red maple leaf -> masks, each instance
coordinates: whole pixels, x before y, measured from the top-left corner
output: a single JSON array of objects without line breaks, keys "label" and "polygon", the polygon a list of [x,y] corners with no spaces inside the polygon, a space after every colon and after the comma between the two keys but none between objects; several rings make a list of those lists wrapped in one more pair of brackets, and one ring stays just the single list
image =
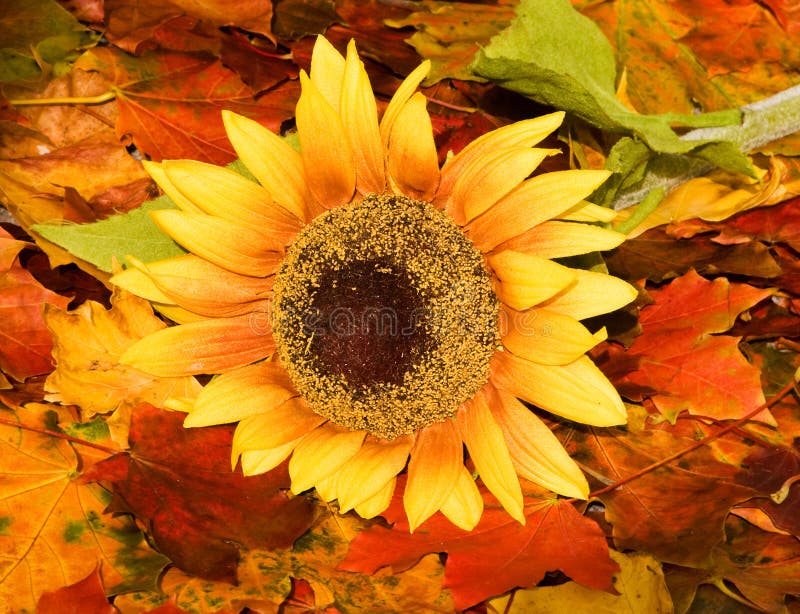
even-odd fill
[{"label": "red maple leaf", "polygon": [[290,481],[285,464],[263,475],[248,477],[230,471],[230,446],[233,427],[223,426],[194,429],[183,429],[183,415],[158,409],[148,404],[141,404],[135,409],[130,430],[131,452],[116,455],[99,463],[86,476],[87,481],[109,481],[115,494],[108,511],[132,513],[144,523],[157,548],[183,570],[206,579],[235,582],[240,548],[287,548],[312,524],[313,505],[303,497],[289,499],[286,494]]},{"label": "red maple leaf", "polygon": [[383,515],[393,524],[392,529],[376,525],[358,535],[351,544],[347,558],[339,565],[340,569],[371,574],[382,567],[389,566],[396,572],[410,568],[426,553],[447,552],[444,586],[451,589],[457,609],[463,609],[519,586],[533,586],[542,580],[547,572],[560,570],[575,581],[592,588],[611,591],[613,575],[619,568],[610,558],[604,534],[595,522],[580,515],[569,501],[552,498],[527,497],[525,507],[526,525],[522,526],[510,517],[489,494],[484,493],[486,506],[480,523],[470,532],[454,526],[439,512],[410,534],[400,495],[396,494],[390,507]]}]

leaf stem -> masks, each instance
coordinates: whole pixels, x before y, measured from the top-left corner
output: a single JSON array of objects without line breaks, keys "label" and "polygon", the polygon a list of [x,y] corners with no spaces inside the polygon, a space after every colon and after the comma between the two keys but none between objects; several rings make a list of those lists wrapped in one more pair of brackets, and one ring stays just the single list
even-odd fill
[{"label": "leaf stem", "polygon": [[645,467],[622,479],[589,494],[588,498],[592,499],[612,491],[661,467],[670,463],[695,450],[704,446],[730,432],[739,428],[762,411],[775,405],[795,387],[797,383],[793,380],[787,384],[772,398],[743,417],[724,427],[719,431],[700,440],[688,447],[672,455]]},{"label": "leaf stem", "polygon": [[120,450],[112,448],[71,436],[61,432],[53,431],[0,418],[0,424],[29,431],[48,436],[65,440],[71,443],[93,448],[107,453],[111,455],[118,454]]},{"label": "leaf stem", "polygon": [[102,94],[90,97],[68,97],[44,98],[22,99],[11,99],[6,101],[13,106],[37,106],[70,105],[74,104],[85,105],[97,105],[106,103],[116,98],[116,91],[110,90]]}]

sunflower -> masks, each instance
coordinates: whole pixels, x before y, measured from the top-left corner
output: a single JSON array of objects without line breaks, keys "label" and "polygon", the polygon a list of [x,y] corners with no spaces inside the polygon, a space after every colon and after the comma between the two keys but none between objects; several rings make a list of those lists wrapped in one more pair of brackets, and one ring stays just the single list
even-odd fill
[{"label": "sunflower", "polygon": [[123,355],[122,362],[158,376],[215,374],[195,399],[173,399],[168,406],[188,411],[185,427],[238,423],[232,442],[232,465],[251,475],[269,471],[288,458],[293,493],[314,489],[321,498],[370,518],[388,507],[400,473],[407,472],[403,501],[412,531],[438,510],[460,528],[473,529],[484,509],[473,473],[466,468],[464,446],[479,477],[514,519],[524,523],[521,477],[567,497],[586,498],[589,491],[584,474],[529,405],[572,421],[599,426],[624,424],[627,415],[618,393],[584,353],[606,337],[605,330],[590,332],[579,320],[614,310],[633,300],[636,291],[624,281],[605,274],[570,268],[553,260],[616,247],[624,236],[591,222],[606,222],[613,213],[583,200],[607,178],[607,171],[577,170],[533,174],[543,159],[558,152],[534,147],[562,123],[562,112],[518,122],[481,136],[440,167],[424,95],[415,91],[430,70],[426,61],[405,79],[378,120],[377,106],[367,74],[352,41],[344,58],[323,36],[316,39],[309,75],[301,71],[302,92],[295,111],[300,151],[252,120],[225,110],[223,118],[228,137],[249,174],[186,159],[144,165],[178,209],[153,211],[156,224],[190,253],[147,265],[130,257],[131,267],[113,278],[114,283],[148,299],[179,324],[142,338]]}]

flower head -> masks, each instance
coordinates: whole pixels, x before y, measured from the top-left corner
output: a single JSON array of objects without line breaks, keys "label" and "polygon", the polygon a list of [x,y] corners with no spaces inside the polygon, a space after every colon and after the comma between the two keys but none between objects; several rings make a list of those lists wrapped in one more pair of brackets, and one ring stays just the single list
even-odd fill
[{"label": "flower head", "polygon": [[218,374],[194,400],[171,403],[187,410],[186,427],[238,422],[232,445],[232,462],[249,475],[267,471],[288,458],[294,493],[315,488],[320,497],[369,518],[388,507],[398,474],[407,470],[404,504],[413,530],[438,510],[459,526],[470,530],[480,519],[483,504],[472,475],[465,467],[464,445],[482,481],[513,517],[524,523],[520,476],[566,496],[586,498],[587,480],[550,430],[524,402],[573,421],[602,426],[625,423],[625,409],[616,391],[584,353],[605,338],[605,331],[590,332],[579,320],[614,310],[633,300],[635,289],[615,277],[566,267],[553,259],[616,247],[624,236],[585,221],[607,221],[609,212],[583,200],[607,178],[606,171],[569,170],[531,176],[542,160],[555,152],[534,146],[561,124],[561,112],[519,122],[483,135],[439,167],[424,95],[415,91],[429,70],[427,61],[407,77],[379,119],[369,80],[352,42],[345,59],[321,36],[314,47],[310,76],[301,71],[302,93],[295,112],[301,153],[251,119],[228,112],[222,114],[230,141],[255,181],[227,169],[187,160],[145,164],[149,172],[180,209],[153,212],[155,222],[190,254],[148,264],[132,260],[133,267],[115,276],[113,282],[147,298],[180,324],[144,338],[125,353],[122,361],[157,375]]}]

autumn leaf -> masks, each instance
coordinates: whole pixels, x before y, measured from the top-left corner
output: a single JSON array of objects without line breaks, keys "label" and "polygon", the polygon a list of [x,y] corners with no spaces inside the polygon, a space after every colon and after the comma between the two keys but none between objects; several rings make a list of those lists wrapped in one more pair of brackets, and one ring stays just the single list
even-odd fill
[{"label": "autumn leaf", "polygon": [[69,586],[46,592],[39,599],[36,609],[37,614],[114,614],[117,610],[109,602],[104,592],[99,568],[96,567],[92,572],[83,579]]},{"label": "autumn leaf", "polygon": [[53,367],[51,352],[53,342],[42,315],[43,305],[48,304],[65,309],[70,300],[45,288],[18,262],[18,253],[30,244],[13,238],[0,227],[0,370],[20,382],[33,375],[49,373]]},{"label": "autumn leaf", "polygon": [[560,570],[577,582],[596,590],[611,590],[613,574],[618,568],[610,558],[604,536],[597,524],[579,514],[570,502],[563,500],[534,497],[527,497],[524,512],[527,520],[524,526],[510,518],[488,494],[481,522],[471,531],[460,530],[438,513],[410,534],[401,496],[396,494],[390,507],[383,515],[393,524],[391,529],[377,525],[360,534],[353,542],[341,569],[370,573],[387,566],[396,572],[409,568],[425,554],[433,552],[446,552],[448,556],[445,569],[445,586],[452,591],[457,609],[463,609],[518,586],[532,586],[542,580],[546,572]]},{"label": "autumn leaf", "polygon": [[253,92],[236,73],[223,66],[220,60],[209,54],[153,51],[133,58],[113,47],[97,48],[83,55],[77,66],[84,70],[100,72],[116,94],[120,113],[116,128],[119,138],[131,137],[138,148],[149,157],[158,161],[164,158],[189,158],[219,164],[231,162],[236,156],[225,134],[220,111],[228,109],[255,119],[276,132],[282,122],[292,117],[299,94],[299,86],[296,81],[287,80],[256,101]]},{"label": "autumn leaf", "polygon": [[99,413],[111,412],[123,404],[133,404],[140,402],[163,403],[168,397],[193,397],[200,389],[199,383],[192,377],[161,378],[119,363],[119,358],[125,350],[147,334],[164,328],[165,324],[155,316],[148,302],[120,289],[115,289],[109,310],[99,303],[89,300],[71,312],[56,308],[45,309],[45,321],[53,336],[56,368],[45,383],[47,400],[79,405],[85,419]]},{"label": "autumn leaf", "polygon": [[[95,485],[87,485],[82,480],[82,468],[107,455],[83,446],[78,453],[64,440],[0,423],[0,544],[3,554],[0,564],[0,602],[14,612],[33,611],[42,594],[79,582],[100,565],[104,589],[108,595],[152,588],[167,560],[152,550],[129,517],[110,517],[103,514],[109,493]],[[3,411],[2,418],[41,429],[58,430],[60,422],[68,425],[72,420],[65,410],[54,405],[32,404],[15,412]]]},{"label": "autumn leaf", "polygon": [[147,526],[157,548],[183,570],[206,579],[236,582],[240,548],[288,548],[310,525],[313,516],[311,503],[301,496],[289,500],[285,492],[290,486],[286,466],[256,477],[246,477],[230,471],[230,445],[233,429],[227,426],[199,429],[183,429],[183,414],[158,409],[146,403],[134,409],[130,434],[131,452],[117,455],[97,465],[87,479],[111,483],[114,494],[109,510],[132,513]]},{"label": "autumn leaf", "polygon": [[672,600],[667,589],[659,561],[650,555],[638,553],[625,554],[611,550],[609,554],[620,567],[620,572],[614,575],[614,587],[618,594],[593,590],[574,582],[569,582],[555,586],[547,586],[517,590],[510,594],[489,601],[487,605],[491,611],[507,614],[551,614],[555,612],[569,612],[573,614],[594,614],[598,612],[640,614],[671,614],[673,610]]},{"label": "autumn leaf", "polygon": [[[655,304],[643,307],[640,318],[643,334],[636,338],[627,353],[639,358],[638,369],[624,377],[622,381],[645,387],[656,392],[649,395],[662,413],[672,420],[682,410],[722,420],[740,418],[765,402],[758,370],[748,363],[738,348],[738,337],[713,334],[728,331],[740,313],[770,295],[771,291],[736,283],[732,284],[723,277],[709,282],[692,271],[662,289],[649,291]],[[759,414],[758,419],[773,423],[772,417],[766,411]]]}]

